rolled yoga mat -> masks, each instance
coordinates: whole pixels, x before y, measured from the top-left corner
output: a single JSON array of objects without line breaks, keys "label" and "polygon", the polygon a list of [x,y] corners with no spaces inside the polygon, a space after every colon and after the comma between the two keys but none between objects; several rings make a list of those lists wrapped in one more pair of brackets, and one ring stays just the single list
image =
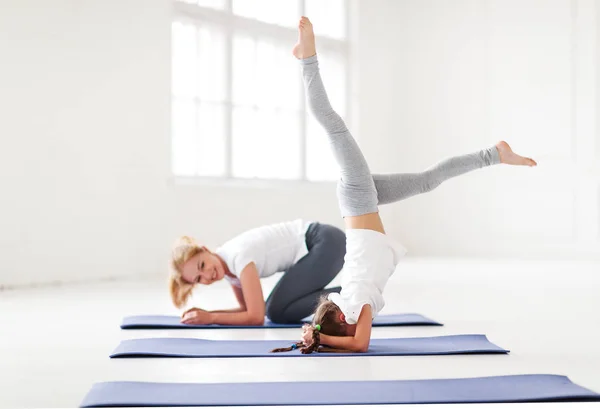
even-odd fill
[{"label": "rolled yoga mat", "polygon": [[151,357],[210,358],[259,357],[291,357],[310,356],[329,357],[352,356],[395,356],[418,355],[486,354],[505,354],[509,351],[489,342],[485,335],[452,335],[448,336],[413,338],[400,338],[372,339],[368,351],[364,353],[314,353],[310,355],[303,355],[299,349],[287,352],[275,353],[269,352],[275,348],[289,347],[296,341],[274,340],[211,340],[191,338],[147,338],[122,341],[109,357],[114,358]]},{"label": "rolled yoga mat", "polygon": [[215,383],[158,383],[136,382],[108,382],[95,384],[81,403],[81,407],[154,406],[249,406],[286,405],[419,404],[450,403],[500,403],[523,402],[590,401],[600,401],[600,395],[573,383],[566,376],[552,375],[511,375],[479,378],[414,380],[360,381],[325,382]]},{"label": "rolled yoga mat", "polygon": [[[265,319],[265,324],[261,326],[239,325],[190,325],[180,323],[181,317],[177,316],[155,315],[143,315],[139,316],[129,316],[124,318],[121,324],[121,329],[200,329],[211,328],[209,329],[228,328],[299,328],[305,323],[310,322],[309,319],[299,323],[285,324],[277,324]],[[373,326],[441,326],[442,324],[421,315],[412,314],[393,314],[376,316],[373,322]]]}]

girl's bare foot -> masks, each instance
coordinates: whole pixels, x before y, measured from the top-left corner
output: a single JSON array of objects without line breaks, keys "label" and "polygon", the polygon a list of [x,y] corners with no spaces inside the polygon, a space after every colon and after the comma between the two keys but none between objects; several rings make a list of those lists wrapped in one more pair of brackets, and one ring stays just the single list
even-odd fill
[{"label": "girl's bare foot", "polygon": [[523,157],[513,152],[509,145],[505,141],[501,141],[496,144],[497,151],[498,150],[501,163],[512,165],[525,166],[537,166],[537,163],[533,159],[529,158]]},{"label": "girl's bare foot", "polygon": [[298,39],[298,43],[294,46],[293,50],[293,54],[296,58],[301,59],[308,58],[315,55],[316,51],[315,40],[312,23],[310,21],[307,17],[301,17],[298,27],[299,33]]}]

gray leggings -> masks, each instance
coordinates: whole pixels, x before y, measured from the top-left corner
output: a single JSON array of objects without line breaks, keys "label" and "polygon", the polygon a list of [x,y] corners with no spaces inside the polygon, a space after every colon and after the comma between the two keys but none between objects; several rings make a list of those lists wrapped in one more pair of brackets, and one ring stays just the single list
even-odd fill
[{"label": "gray leggings", "polygon": [[319,298],[332,292],[340,292],[341,287],[335,287],[324,290],[325,286],[329,284],[341,270],[343,266],[346,247],[346,237],[343,231],[336,227],[315,222],[309,226],[305,236],[308,253],[295,264],[287,270],[272,291],[266,302],[266,316],[275,323],[295,323],[313,313],[318,303]]},{"label": "gray leggings", "polygon": [[363,154],[340,116],[332,109],[320,76],[317,55],[300,61],[309,107],[316,119],[323,127],[327,133],[332,151],[340,169],[340,179],[337,186],[337,195],[342,216],[357,216],[378,212],[378,205],[390,203],[432,190],[446,180],[482,167],[500,163],[498,151],[493,147],[469,154],[450,158],[420,173],[380,175],[372,175]]}]

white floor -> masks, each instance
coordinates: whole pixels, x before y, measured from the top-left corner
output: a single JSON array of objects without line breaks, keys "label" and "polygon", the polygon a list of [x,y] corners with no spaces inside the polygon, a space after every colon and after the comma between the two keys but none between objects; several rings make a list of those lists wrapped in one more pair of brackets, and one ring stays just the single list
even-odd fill
[{"label": "white floor", "polygon": [[[600,392],[600,265],[577,263],[490,262],[407,260],[393,277],[386,291],[387,305],[384,312],[417,312],[444,322],[444,327],[375,328],[373,337],[408,337],[471,333],[484,333],[493,342],[512,351],[509,356],[359,357],[328,359],[326,363],[320,358],[204,359],[133,359],[111,360],[107,357],[120,340],[138,337],[198,337],[214,339],[296,339],[299,330],[210,330],[120,331],[118,324],[123,316],[138,314],[177,314],[168,299],[164,280],[109,282],[0,292],[0,386],[0,408],[59,407],[77,407],[94,382],[118,380],[172,382],[245,382],[268,381],[413,379],[467,377],[535,373],[562,374],[584,387]],[[219,283],[211,288],[202,289],[195,297],[197,306],[219,308],[233,305],[234,299],[226,286]],[[264,283],[267,292],[273,284],[274,279]],[[597,406],[589,403],[579,407]]]}]

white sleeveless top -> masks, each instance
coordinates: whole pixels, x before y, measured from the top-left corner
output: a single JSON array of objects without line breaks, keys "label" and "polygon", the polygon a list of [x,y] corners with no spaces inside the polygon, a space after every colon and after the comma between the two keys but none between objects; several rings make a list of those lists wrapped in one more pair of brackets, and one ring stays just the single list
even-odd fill
[{"label": "white sleeveless top", "polygon": [[373,318],[379,313],[385,304],[382,294],[389,277],[393,274],[400,259],[406,254],[406,250],[401,244],[396,242],[384,234],[373,230],[363,229],[346,229],[346,253],[344,266],[341,272],[341,283],[342,289],[340,293],[332,293],[327,297],[338,306],[345,316],[347,324],[356,324],[363,306],[367,304],[371,306]]}]

